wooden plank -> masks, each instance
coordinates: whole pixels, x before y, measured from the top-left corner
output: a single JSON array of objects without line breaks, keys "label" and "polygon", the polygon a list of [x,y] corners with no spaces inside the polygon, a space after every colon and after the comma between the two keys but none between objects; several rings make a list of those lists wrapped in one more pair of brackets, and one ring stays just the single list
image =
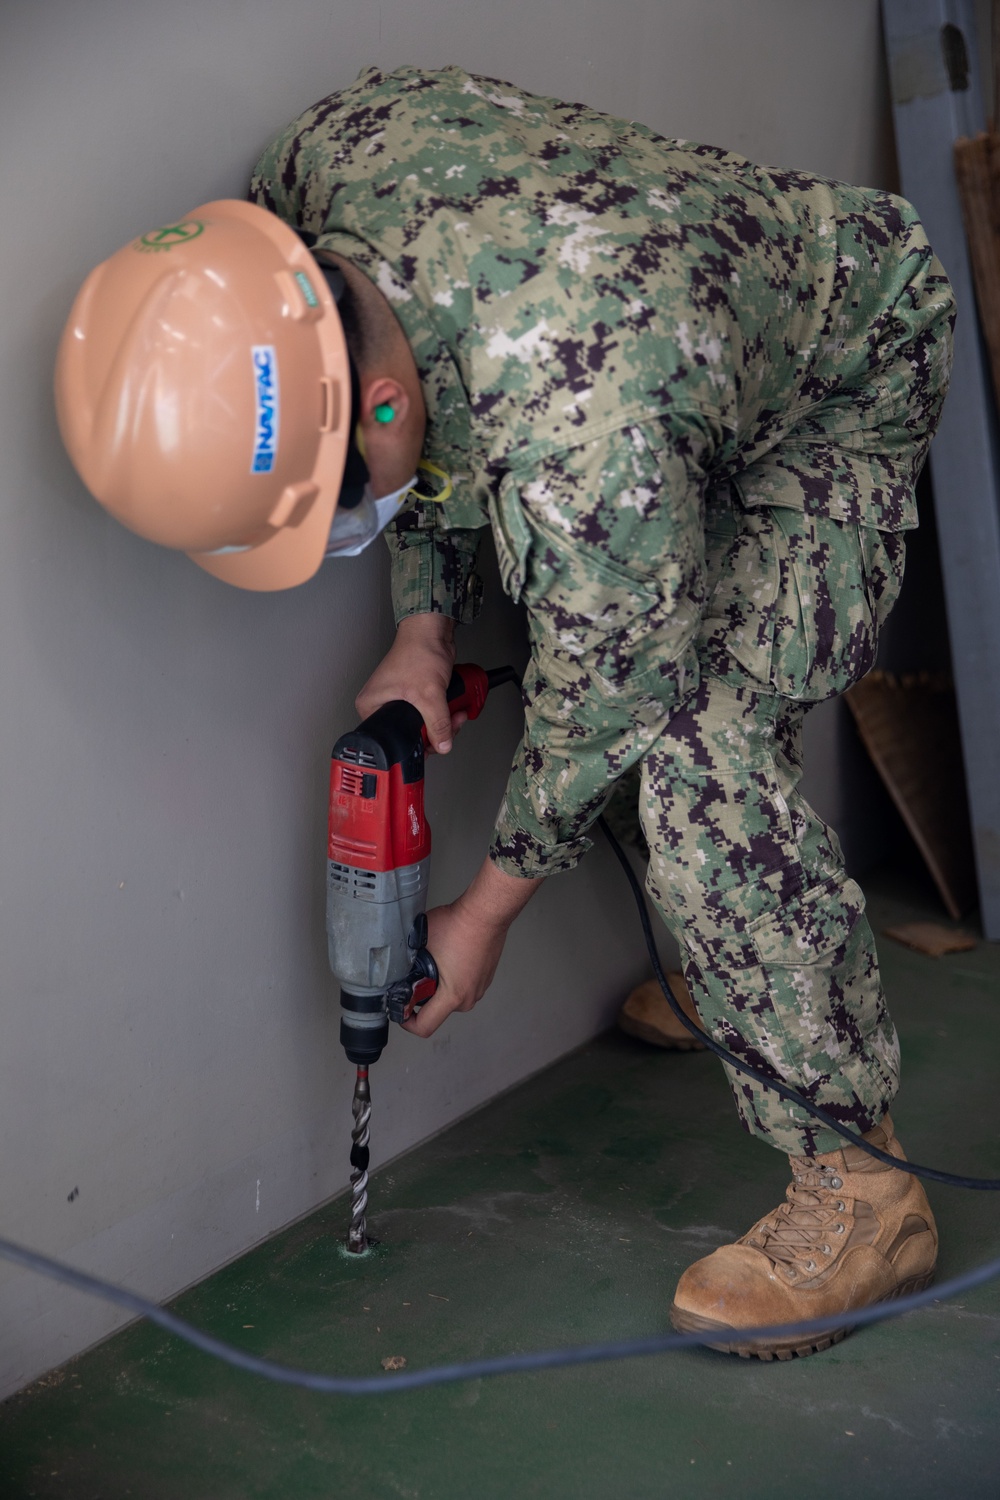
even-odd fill
[{"label": "wooden plank", "polygon": [[977,888],[954,692],[950,683],[924,674],[901,678],[876,670],[848,691],[846,698],[868,752],[931,873],[949,915],[957,921],[977,906]]},{"label": "wooden plank", "polygon": [[995,402],[1000,396],[1000,138],[993,132],[982,132],[972,138],[961,137],[955,144],[954,159],[974,280],[979,317],[989,354]]},{"label": "wooden plank", "polygon": [[[989,367],[975,312],[974,292],[953,162],[955,139],[975,136],[985,125],[980,78],[974,0],[882,0],[903,194],[915,204],[955,287],[959,310],[952,387],[930,458],[984,931],[988,939],[1000,940],[1000,507],[997,417],[992,397]],[[969,63],[964,75],[960,60],[963,47]]]}]

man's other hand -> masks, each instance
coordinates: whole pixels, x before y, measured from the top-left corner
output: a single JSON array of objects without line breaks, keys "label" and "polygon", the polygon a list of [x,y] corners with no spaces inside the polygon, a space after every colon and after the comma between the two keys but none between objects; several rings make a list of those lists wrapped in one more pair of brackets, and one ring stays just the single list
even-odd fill
[{"label": "man's other hand", "polygon": [[453,903],[428,912],[428,948],[436,962],[440,978],[437,992],[405,1026],[407,1030],[426,1039],[455,1011],[470,1011],[483,996],[494,976],[510,925],[541,883],[540,879],[510,877],[487,859],[467,891]]}]

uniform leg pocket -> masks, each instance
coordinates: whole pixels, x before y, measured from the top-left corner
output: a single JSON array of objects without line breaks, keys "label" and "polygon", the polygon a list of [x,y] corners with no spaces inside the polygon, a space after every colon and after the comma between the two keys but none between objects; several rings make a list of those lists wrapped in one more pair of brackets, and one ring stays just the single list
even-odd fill
[{"label": "uniform leg pocket", "polygon": [[711,590],[702,633],[715,649],[721,646],[756,680],[786,698],[812,704],[842,693],[873,668],[880,628],[898,595],[902,577],[904,546],[903,537],[786,508],[773,507],[745,511],[735,534],[708,538],[708,565]]},{"label": "uniform leg pocket", "polygon": [[776,614],[771,684],[786,697],[817,703],[843,692],[873,668],[878,646],[878,618],[865,550],[865,537],[879,535],[855,524],[781,510],[771,512],[779,537],[776,548],[782,577]]},{"label": "uniform leg pocket", "polygon": [[880,630],[898,596],[902,580],[905,545],[903,536],[845,522],[776,509],[772,514],[783,541],[777,548],[783,576],[776,620],[771,682],[784,696],[815,703],[842,693],[872,670],[877,654]]}]

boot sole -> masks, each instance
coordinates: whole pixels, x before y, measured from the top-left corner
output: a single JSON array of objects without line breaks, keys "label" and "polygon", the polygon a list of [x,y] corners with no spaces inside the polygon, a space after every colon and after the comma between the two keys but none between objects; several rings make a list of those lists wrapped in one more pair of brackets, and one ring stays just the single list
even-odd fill
[{"label": "boot sole", "polygon": [[[755,1358],[764,1361],[780,1360],[785,1361],[821,1352],[844,1340],[854,1329],[855,1325],[850,1323],[810,1339],[793,1339],[771,1343],[742,1341],[739,1337],[739,1330],[678,1307],[672,1303],[669,1320],[679,1332],[719,1333],[719,1341],[706,1342],[706,1347],[725,1353],[736,1354],[745,1359]],[[888,1302],[923,1290],[933,1282],[934,1269],[923,1275],[909,1278],[878,1302]]]}]

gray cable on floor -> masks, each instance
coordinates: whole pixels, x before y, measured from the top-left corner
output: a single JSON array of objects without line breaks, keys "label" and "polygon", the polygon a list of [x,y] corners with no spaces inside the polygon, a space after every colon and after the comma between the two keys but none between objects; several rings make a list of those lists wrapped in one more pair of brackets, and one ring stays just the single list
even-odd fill
[{"label": "gray cable on floor", "polygon": [[522,1353],[369,1377],[339,1376],[301,1370],[251,1355],[199,1329],[142,1296],[0,1238],[0,1257],[143,1316],[182,1340],[236,1368],[281,1383],[322,1393],[353,1396],[382,1395],[466,1380],[628,1358],[643,1357],[710,1344],[736,1332],[740,1341],[805,1336],[886,1320],[970,1290],[1000,1275],[1000,1258],[922,1292],[825,1318],[801,1323],[654,1336]]}]

